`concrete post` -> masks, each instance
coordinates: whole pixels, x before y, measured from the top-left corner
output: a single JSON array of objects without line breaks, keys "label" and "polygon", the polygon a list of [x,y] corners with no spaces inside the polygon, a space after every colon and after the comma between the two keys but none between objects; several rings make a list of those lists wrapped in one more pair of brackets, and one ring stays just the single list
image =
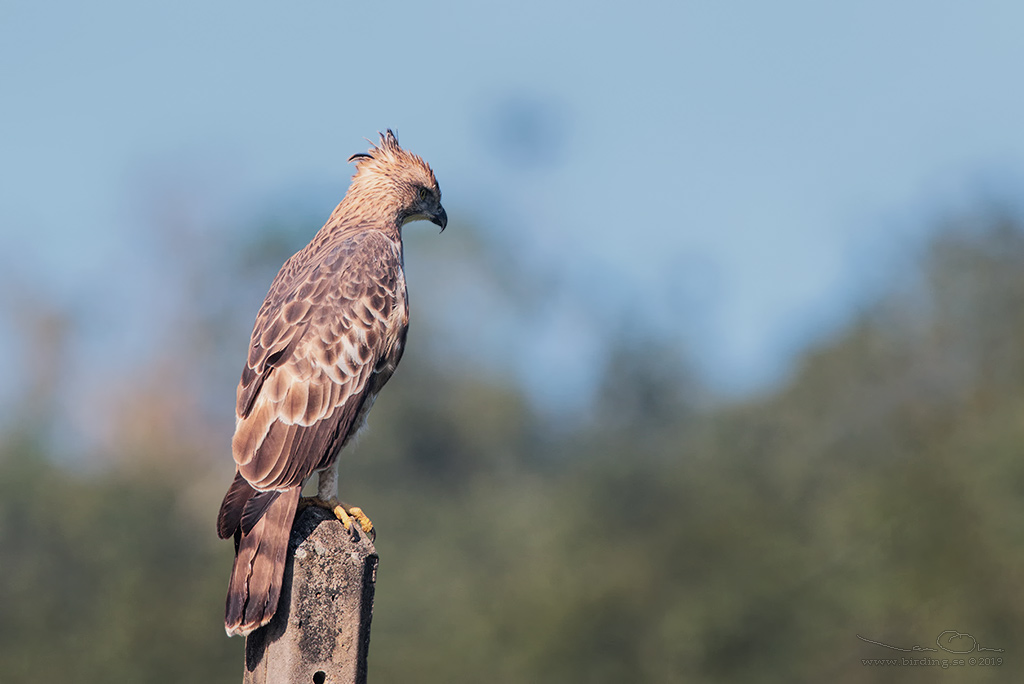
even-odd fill
[{"label": "concrete post", "polygon": [[270,623],[249,635],[246,640],[244,684],[364,684],[367,677],[367,659],[378,556],[371,540],[361,532],[355,541],[333,514],[318,507],[307,507],[299,512],[291,533],[281,597],[277,611]]}]

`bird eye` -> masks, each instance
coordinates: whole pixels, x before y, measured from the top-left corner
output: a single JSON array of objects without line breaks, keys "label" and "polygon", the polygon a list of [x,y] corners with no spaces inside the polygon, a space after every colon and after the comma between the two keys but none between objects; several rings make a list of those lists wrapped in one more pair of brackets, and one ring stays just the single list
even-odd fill
[{"label": "bird eye", "polygon": [[431,196],[431,192],[425,187],[420,187],[418,193],[419,199],[424,200],[428,200]]}]

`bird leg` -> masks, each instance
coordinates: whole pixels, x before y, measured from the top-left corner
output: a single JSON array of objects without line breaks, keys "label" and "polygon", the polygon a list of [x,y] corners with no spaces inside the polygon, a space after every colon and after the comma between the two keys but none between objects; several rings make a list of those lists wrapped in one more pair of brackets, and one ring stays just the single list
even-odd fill
[{"label": "bird leg", "polygon": [[359,506],[350,506],[338,500],[337,495],[337,463],[319,472],[318,479],[317,495],[313,497],[303,497],[299,503],[300,509],[312,505],[331,511],[342,523],[346,530],[352,530],[352,519],[357,522],[364,532],[370,535],[373,540],[376,534],[372,523]]},{"label": "bird leg", "polygon": [[317,498],[323,501],[328,501],[337,498],[337,464],[336,462],[330,466],[318,472],[318,477]]}]

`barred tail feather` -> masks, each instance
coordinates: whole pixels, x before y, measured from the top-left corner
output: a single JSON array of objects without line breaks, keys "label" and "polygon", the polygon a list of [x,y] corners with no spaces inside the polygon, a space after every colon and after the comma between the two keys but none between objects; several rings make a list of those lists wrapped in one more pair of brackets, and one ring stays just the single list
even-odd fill
[{"label": "barred tail feather", "polygon": [[276,611],[280,595],[291,528],[296,513],[301,487],[294,487],[281,493],[268,507],[263,515],[247,535],[237,530],[237,552],[231,575],[226,603],[225,628],[228,635],[246,635],[270,621]]}]

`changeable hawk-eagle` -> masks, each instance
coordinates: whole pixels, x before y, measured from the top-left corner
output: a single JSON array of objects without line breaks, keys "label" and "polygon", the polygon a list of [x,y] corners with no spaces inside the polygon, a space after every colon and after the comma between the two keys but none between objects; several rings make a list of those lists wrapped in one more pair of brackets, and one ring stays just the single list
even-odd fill
[{"label": "changeable hawk-eagle", "polygon": [[245,635],[267,623],[277,610],[289,537],[303,483],[315,472],[320,472],[318,498],[330,503],[349,528],[349,513],[367,533],[373,527],[360,509],[340,506],[336,499],[336,460],[340,451],[363,424],[378,392],[392,375],[402,355],[408,326],[408,306],[403,268],[402,226],[409,221],[427,219],[445,229],[447,218],[433,171],[421,158],[401,148],[395,135],[389,129],[368,152],[352,155],[357,169],[347,194],[309,244],[286,261],[275,278],[257,316],[245,365],[237,391],[236,428],[232,443],[236,474],[220,508],[217,524],[220,538],[235,537],[236,554],[227,597],[225,624],[227,633]]}]

